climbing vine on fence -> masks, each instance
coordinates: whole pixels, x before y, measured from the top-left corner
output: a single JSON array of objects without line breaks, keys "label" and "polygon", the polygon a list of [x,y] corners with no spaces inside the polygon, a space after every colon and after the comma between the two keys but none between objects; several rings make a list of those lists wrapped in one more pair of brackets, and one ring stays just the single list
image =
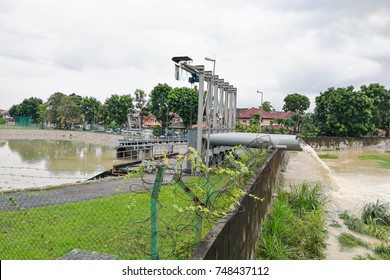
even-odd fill
[{"label": "climbing vine on fence", "polygon": [[[180,155],[176,160],[168,159],[166,156],[159,160],[151,160],[144,163],[137,172],[127,176],[131,193],[128,206],[134,211],[129,212],[131,224],[138,229],[130,239],[136,243],[143,255],[141,258],[161,259],[185,259],[189,257],[197,244],[212,227],[219,218],[226,215],[230,211],[238,211],[240,199],[244,193],[243,188],[247,179],[251,177],[254,171],[267,157],[267,151],[262,149],[251,149],[239,146],[232,149],[218,167],[207,168],[195,150],[190,148],[186,154]],[[132,177],[141,177],[141,184],[132,184]],[[140,209],[150,207],[150,211],[142,211]],[[255,199],[263,199],[251,196]],[[149,213],[142,215],[138,213]],[[157,174],[154,178],[153,174]]]}]

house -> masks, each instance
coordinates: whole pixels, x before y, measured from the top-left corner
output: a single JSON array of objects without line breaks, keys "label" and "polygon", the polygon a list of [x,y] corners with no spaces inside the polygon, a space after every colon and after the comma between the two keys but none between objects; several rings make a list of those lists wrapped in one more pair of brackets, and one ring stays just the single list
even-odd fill
[{"label": "house", "polygon": [[153,128],[157,126],[162,126],[162,124],[156,120],[156,116],[152,114],[148,114],[150,115],[144,117],[142,126],[145,127],[149,128]]},{"label": "house", "polygon": [[[289,118],[291,118],[294,114],[292,111],[282,112],[273,111],[269,112],[264,111],[262,112],[261,125],[264,126],[271,126],[274,124],[274,120],[278,118],[284,119]],[[250,120],[253,114],[259,114],[261,113],[261,109],[253,107],[251,107],[244,111],[240,114],[238,116],[237,122],[238,122],[244,125],[250,125]]]},{"label": "house", "polygon": [[0,116],[2,116],[2,117],[5,121],[5,125],[15,125],[15,119],[9,115],[9,111],[0,109]]},{"label": "house", "polygon": [[168,127],[170,129],[174,131],[179,133],[183,133],[186,128],[184,125],[183,119],[178,115],[179,114],[174,113],[174,117],[172,118]]}]

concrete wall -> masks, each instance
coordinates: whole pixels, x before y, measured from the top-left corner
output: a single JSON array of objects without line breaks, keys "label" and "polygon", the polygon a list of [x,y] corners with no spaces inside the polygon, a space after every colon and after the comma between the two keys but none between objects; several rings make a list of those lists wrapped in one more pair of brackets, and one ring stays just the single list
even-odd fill
[{"label": "concrete wall", "polygon": [[386,137],[365,137],[361,138],[345,137],[304,137],[303,140],[314,149],[318,150],[329,149],[340,149],[357,148],[374,147],[379,148],[390,149],[390,138]]},{"label": "concrete wall", "polygon": [[212,229],[199,244],[192,255],[191,259],[196,260],[204,259],[211,260],[225,260],[232,259],[236,260],[245,259],[253,259],[256,246],[261,228],[262,222],[269,208],[275,188],[278,182],[281,169],[284,164],[286,153],[280,150],[273,153],[267,161],[248,182],[244,188],[247,192],[260,198],[264,198],[264,201],[258,201],[248,195],[242,197],[241,204],[238,210],[230,213],[218,221]]}]

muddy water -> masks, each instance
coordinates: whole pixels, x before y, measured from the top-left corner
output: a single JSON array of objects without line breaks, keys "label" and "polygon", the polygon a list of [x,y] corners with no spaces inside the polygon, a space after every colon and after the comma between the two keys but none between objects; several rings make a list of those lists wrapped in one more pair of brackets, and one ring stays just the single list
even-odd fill
[{"label": "muddy water", "polygon": [[111,168],[115,158],[115,149],[105,146],[65,140],[51,140],[33,139],[29,140],[15,139],[13,140],[0,140],[0,191],[17,189],[36,188],[52,185],[58,185],[68,183],[74,183],[78,181],[83,181],[96,175],[101,172]]},{"label": "muddy water", "polygon": [[[384,154],[386,150],[372,149],[353,149],[334,151],[318,152],[318,154],[331,154],[337,156],[337,159],[320,159],[313,149],[305,145],[302,152],[289,152],[290,159],[283,175],[285,184],[299,184],[305,181],[311,183],[320,183],[325,186],[331,200],[329,207],[329,223],[336,221],[342,226],[342,221],[338,218],[338,214],[346,210],[355,215],[358,215],[362,205],[368,202],[374,202],[378,199],[390,201],[390,169],[381,168],[375,160],[361,160],[358,156]],[[347,251],[340,248],[336,237],[342,232],[346,231],[344,226],[341,228],[328,227],[329,236],[327,252],[327,259],[351,259],[357,255],[363,255],[369,252],[365,249],[360,248]],[[367,240],[367,237],[361,236],[357,236],[370,242],[376,242],[373,240]]]}]

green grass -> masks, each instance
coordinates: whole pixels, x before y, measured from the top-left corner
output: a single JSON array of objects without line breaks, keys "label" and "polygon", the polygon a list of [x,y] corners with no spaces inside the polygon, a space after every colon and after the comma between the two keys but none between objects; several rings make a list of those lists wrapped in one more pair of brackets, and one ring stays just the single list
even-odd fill
[{"label": "green grass", "polygon": [[364,155],[357,157],[361,160],[369,160],[376,161],[379,167],[383,168],[390,169],[390,155],[385,154],[383,155]]},{"label": "green grass", "polygon": [[339,218],[343,220],[348,229],[354,232],[364,234],[368,234],[368,230],[367,228],[361,219],[354,217],[350,216],[346,210],[339,215]]},{"label": "green grass", "polygon": [[374,252],[379,255],[382,259],[389,260],[390,260],[390,246],[388,243],[387,245],[383,244],[382,245],[375,247],[375,248]]},{"label": "green grass", "polygon": [[[49,206],[19,211],[0,211],[0,259],[56,259],[76,248],[117,255],[119,259],[149,259],[150,213],[150,194],[146,192],[132,194],[125,194],[82,202],[61,205]],[[193,204],[177,186],[163,188],[160,194],[160,204],[159,211],[161,244],[160,257],[164,259],[185,259],[191,252],[196,236],[194,229],[195,219],[195,212],[178,213],[173,204],[183,207]],[[204,234],[210,229],[212,223],[205,221]]]},{"label": "green grass", "polygon": [[324,159],[338,159],[338,156],[333,154],[318,154],[319,158]]},{"label": "green grass", "polygon": [[338,221],[334,220],[332,220],[332,222],[328,225],[335,228],[341,228],[341,226]]},{"label": "green grass", "polygon": [[362,211],[361,218],[362,219],[364,223],[369,224],[374,223],[378,225],[390,226],[390,203],[388,202],[378,200],[375,202],[365,204]]},{"label": "green grass", "polygon": [[304,260],[317,259],[322,259],[325,257],[324,250],[326,248],[325,215],[324,207],[327,202],[327,198],[322,194],[320,185],[311,186],[305,183],[299,186],[292,186],[290,191],[278,190],[278,194],[277,198],[274,202],[270,213],[263,223],[257,255],[257,259],[286,260],[295,260],[300,259]]},{"label": "green grass", "polygon": [[[116,255],[121,259],[149,259],[150,247],[150,193],[145,191],[135,193],[125,194],[75,203],[42,207],[17,211],[0,211],[0,259],[40,259],[44,260],[57,259],[75,248]],[[158,205],[160,244],[159,254],[161,259],[187,259],[197,243],[195,226],[197,211],[191,198],[176,185],[161,188]],[[237,199],[237,190],[229,186],[219,186],[218,182],[225,182],[226,175],[211,175],[208,181],[204,176],[188,178],[186,183],[200,200],[204,202],[211,193],[217,191],[214,195],[212,202],[208,207],[209,211],[203,213],[203,236],[210,230],[216,220],[223,215]],[[221,190],[215,190],[215,186],[225,187]]]},{"label": "green grass", "polygon": [[367,203],[362,207],[360,218],[350,216],[347,211],[342,212],[339,216],[344,222],[348,229],[361,234],[373,237],[381,241],[382,245],[374,247],[372,244],[362,244],[360,240],[356,240],[356,238],[349,234],[343,234],[339,236],[339,242],[344,247],[351,247],[361,246],[372,250],[373,255],[362,256],[360,255],[353,258],[358,260],[367,259],[381,259],[390,260],[390,227],[388,223],[390,219],[389,213],[390,205],[388,202],[378,200],[372,203]]},{"label": "green grass", "polygon": [[339,218],[343,220],[348,229],[354,232],[371,236],[380,240],[387,241],[390,235],[390,226],[389,222],[390,220],[389,203],[377,200],[379,201],[372,203],[366,203],[362,209],[360,218],[350,216],[347,211],[345,211],[339,215]]},{"label": "green grass", "polygon": [[342,233],[338,236],[338,240],[340,244],[343,248],[352,248],[359,247],[370,248],[370,246],[366,243],[360,239],[351,234],[347,233]]}]

